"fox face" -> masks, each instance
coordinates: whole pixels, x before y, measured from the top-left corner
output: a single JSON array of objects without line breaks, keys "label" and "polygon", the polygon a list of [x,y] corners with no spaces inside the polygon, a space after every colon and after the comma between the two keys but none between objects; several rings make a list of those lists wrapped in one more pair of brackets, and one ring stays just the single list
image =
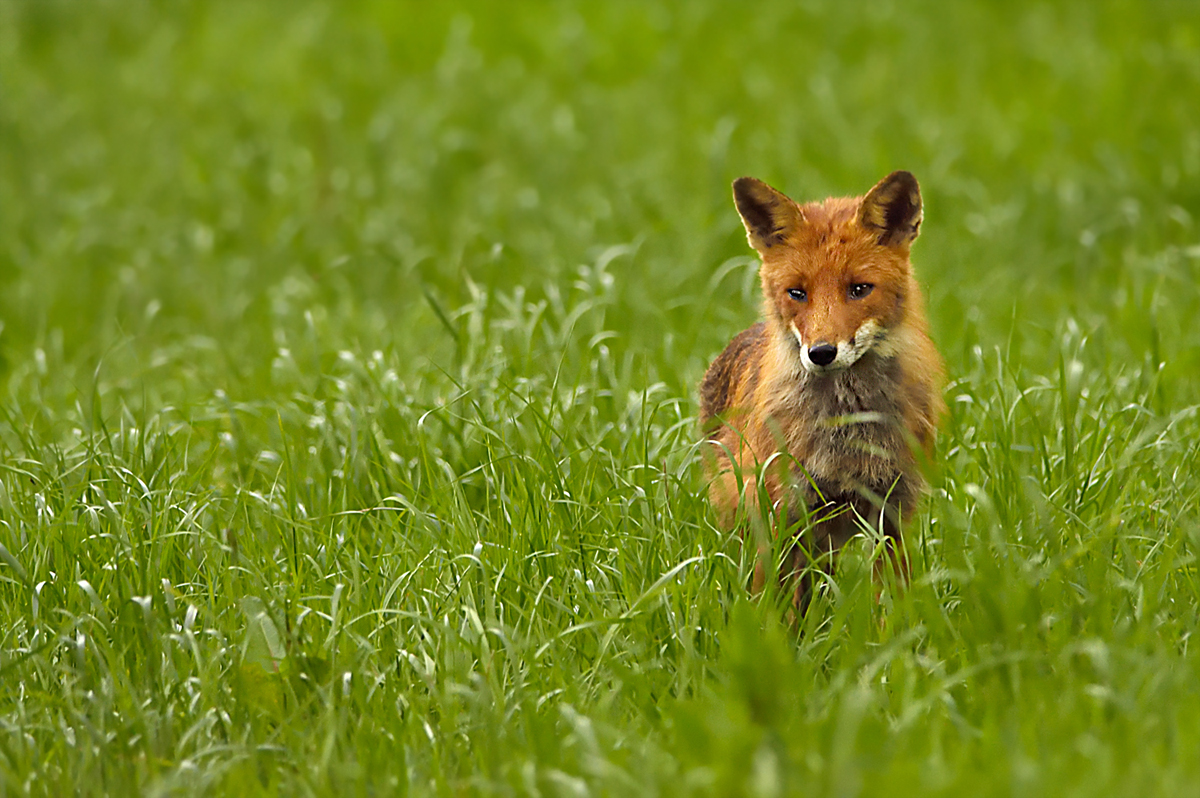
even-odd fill
[{"label": "fox face", "polygon": [[761,181],[746,176],[734,182],[734,198],[751,246],[762,256],[761,276],[765,319],[795,345],[800,365],[813,375],[848,369],[870,351],[882,357],[896,356],[906,345],[904,323],[919,297],[909,261],[909,247],[917,236],[923,213],[917,180],[908,172],[895,172],[882,180],[862,199],[834,199],[802,206]]}]

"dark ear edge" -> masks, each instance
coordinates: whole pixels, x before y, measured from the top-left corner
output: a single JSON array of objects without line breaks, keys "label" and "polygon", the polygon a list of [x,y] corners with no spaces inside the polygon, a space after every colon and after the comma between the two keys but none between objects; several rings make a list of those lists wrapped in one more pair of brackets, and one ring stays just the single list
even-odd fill
[{"label": "dark ear edge", "polygon": [[749,245],[760,253],[783,242],[789,233],[803,218],[798,206],[782,192],[755,178],[742,176],[733,182],[733,194],[736,207],[746,229]]},{"label": "dark ear edge", "polygon": [[897,171],[890,174],[873,187],[863,199],[858,216],[860,224],[878,235],[877,243],[882,246],[906,246],[917,238],[923,217],[922,202],[917,180],[909,171]]}]

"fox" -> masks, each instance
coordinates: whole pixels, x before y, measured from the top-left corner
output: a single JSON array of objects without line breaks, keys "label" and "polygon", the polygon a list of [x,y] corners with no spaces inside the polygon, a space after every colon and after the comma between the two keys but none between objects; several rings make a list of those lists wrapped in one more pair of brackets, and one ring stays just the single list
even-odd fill
[{"label": "fox", "polygon": [[[924,217],[918,181],[909,171],[894,171],[861,196],[800,204],[757,178],[741,177],[733,182],[733,198],[750,246],[761,260],[762,320],[737,335],[708,367],[698,390],[710,501],[723,528],[745,527],[746,519],[763,518],[760,496],[770,501],[770,513],[794,531],[777,574],[783,584],[791,586],[793,609],[803,613],[811,590],[811,566],[831,569],[837,552],[866,525],[882,533],[898,579],[908,580],[909,561],[900,535],[926,488],[922,464],[932,460],[939,421],[944,413],[944,363],[929,334],[924,299],[911,265],[910,252]],[[750,592],[761,593],[767,580],[766,544],[760,535]]]}]

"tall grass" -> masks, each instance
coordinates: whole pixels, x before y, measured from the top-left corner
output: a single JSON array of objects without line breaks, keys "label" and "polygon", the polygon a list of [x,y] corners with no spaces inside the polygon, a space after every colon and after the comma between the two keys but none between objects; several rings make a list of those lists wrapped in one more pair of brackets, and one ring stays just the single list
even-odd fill
[{"label": "tall grass", "polygon": [[[0,794],[871,795],[1184,795],[1200,790],[1200,660],[1189,642],[1200,617],[1199,275],[1200,17],[1187,3],[936,4],[716,3],[213,3],[11,0],[0,5]],[[749,557],[709,510],[697,455],[694,386],[709,359],[757,314],[756,273],[728,195],[731,178],[756,174],[800,198],[859,193],[895,167],[921,178],[927,221],[914,255],[952,381],[930,498],[910,528],[913,584],[875,598],[869,540],[854,541],[795,635],[777,601],[747,596]]]}]

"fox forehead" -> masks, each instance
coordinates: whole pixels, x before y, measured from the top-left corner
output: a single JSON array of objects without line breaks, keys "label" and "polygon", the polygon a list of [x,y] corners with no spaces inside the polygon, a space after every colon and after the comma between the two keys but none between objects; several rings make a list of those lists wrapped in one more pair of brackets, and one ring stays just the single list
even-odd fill
[{"label": "fox forehead", "polygon": [[824,285],[836,286],[853,282],[901,282],[908,271],[905,262],[856,235],[841,235],[835,230],[828,230],[824,236],[818,231],[809,231],[803,235],[804,240],[789,242],[789,246],[779,247],[763,260],[762,275],[768,283],[778,288],[801,288],[811,292]]},{"label": "fox forehead", "polygon": [[893,255],[877,245],[873,235],[856,222],[858,200],[849,198],[834,198],[821,202],[800,206],[805,223],[792,230],[782,246],[776,248],[763,258],[763,275],[775,282],[803,281],[814,285],[831,281],[885,279],[898,277],[904,274],[903,265]]}]

